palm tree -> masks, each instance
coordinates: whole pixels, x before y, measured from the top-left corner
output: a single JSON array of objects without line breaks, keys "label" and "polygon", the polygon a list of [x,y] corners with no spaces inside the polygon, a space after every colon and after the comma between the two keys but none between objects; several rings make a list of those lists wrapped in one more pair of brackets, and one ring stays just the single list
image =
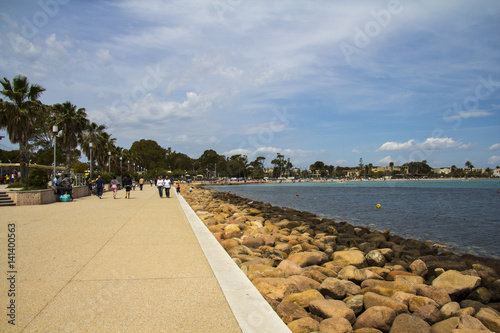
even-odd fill
[{"label": "palm tree", "polygon": [[71,167],[71,156],[73,151],[78,145],[79,141],[81,141],[82,136],[87,125],[88,124],[87,115],[84,108],[77,109],[76,105],[73,105],[68,101],[62,104],[56,104],[53,106],[54,116],[59,129],[63,131],[62,142],[62,146],[66,152],[66,165],[67,171],[69,174]]},{"label": "palm tree", "polygon": [[[96,154],[95,154],[97,146],[96,145],[99,136],[103,133],[106,128],[106,125],[99,125],[94,122],[88,123],[80,139],[80,145],[84,153],[90,162],[91,155],[91,149],[92,151],[92,157],[94,161]],[[94,144],[93,145],[92,149],[90,147],[90,143]],[[91,162],[93,165],[93,160]]]},{"label": "palm tree", "polygon": [[468,171],[472,172],[472,170],[474,167],[470,161],[466,161],[465,166],[470,170]]},{"label": "palm tree", "polygon": [[42,86],[35,84],[30,84],[28,80],[25,76],[19,75],[13,78],[12,83],[5,77],[0,81],[3,89],[0,93],[10,101],[2,101],[0,105],[0,128],[6,128],[9,138],[12,143],[19,143],[19,147],[20,155],[19,154],[21,179],[25,178],[25,167],[27,159],[27,145],[33,136],[34,130],[34,122],[37,118],[37,112],[43,108],[43,104],[38,99],[45,90]]}]

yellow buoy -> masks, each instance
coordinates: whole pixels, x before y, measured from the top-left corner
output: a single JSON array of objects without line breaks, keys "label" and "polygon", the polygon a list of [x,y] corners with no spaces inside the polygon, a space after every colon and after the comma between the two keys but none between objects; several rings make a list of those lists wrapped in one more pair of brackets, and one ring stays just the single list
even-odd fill
[{"label": "yellow buoy", "polygon": [[381,209],[381,205],[379,204],[376,205],[377,209]]}]

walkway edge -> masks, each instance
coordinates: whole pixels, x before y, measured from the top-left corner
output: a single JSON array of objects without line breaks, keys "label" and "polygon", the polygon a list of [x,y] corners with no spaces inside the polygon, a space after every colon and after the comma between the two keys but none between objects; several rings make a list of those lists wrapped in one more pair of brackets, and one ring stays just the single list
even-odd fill
[{"label": "walkway edge", "polygon": [[176,195],[179,201],[205,255],[214,273],[232,311],[243,333],[259,333],[263,332],[276,333],[289,333],[291,332],[285,324],[241,270],[233,260],[222,247],[212,234],[181,195]]}]

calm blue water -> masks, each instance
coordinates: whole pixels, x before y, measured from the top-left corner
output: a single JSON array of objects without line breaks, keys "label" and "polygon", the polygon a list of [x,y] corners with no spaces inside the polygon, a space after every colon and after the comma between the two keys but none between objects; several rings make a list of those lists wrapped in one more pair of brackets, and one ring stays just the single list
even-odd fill
[{"label": "calm blue water", "polygon": [[[391,229],[391,233],[399,236],[438,243],[451,247],[455,253],[469,253],[487,257],[500,258],[500,192],[500,180],[451,180],[437,181],[395,181],[324,183],[297,183],[212,186],[208,188],[220,191],[229,191],[239,196],[269,203],[276,206],[287,207],[310,212],[322,217],[335,218],[337,222],[346,221],[353,225],[369,226],[374,230]],[[381,210],[376,209],[377,204],[381,204]]]}]

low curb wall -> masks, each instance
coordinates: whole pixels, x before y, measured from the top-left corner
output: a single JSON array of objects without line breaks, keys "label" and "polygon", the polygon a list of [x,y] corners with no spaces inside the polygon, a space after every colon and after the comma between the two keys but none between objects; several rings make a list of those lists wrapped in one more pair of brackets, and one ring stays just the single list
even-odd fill
[{"label": "low curb wall", "polygon": [[[47,190],[23,191],[12,191],[6,192],[14,203],[18,206],[31,205],[39,205],[53,203],[58,201],[59,196],[54,194],[54,189],[45,189]],[[90,195],[90,189],[86,186],[80,186],[78,187],[73,187],[73,191],[72,194],[73,198],[77,198]]]}]

